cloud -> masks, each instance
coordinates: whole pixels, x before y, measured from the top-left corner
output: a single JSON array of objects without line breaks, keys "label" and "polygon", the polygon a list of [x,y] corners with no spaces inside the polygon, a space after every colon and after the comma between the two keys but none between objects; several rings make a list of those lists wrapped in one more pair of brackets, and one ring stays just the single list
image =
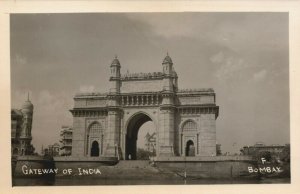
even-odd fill
[{"label": "cloud", "polygon": [[210,58],[211,62],[216,63],[222,63],[224,61],[224,57],[225,57],[223,52],[222,51],[214,55]]},{"label": "cloud", "polygon": [[262,70],[258,72],[254,73],[253,78],[254,81],[257,82],[264,80],[267,74],[267,72],[264,68],[264,70]]},{"label": "cloud", "polygon": [[[195,33],[193,31],[193,28],[190,27],[190,24],[186,21],[189,17],[171,14],[163,13],[163,14],[156,13],[158,14],[151,15],[151,17],[148,16],[150,15],[144,14],[140,14],[137,18],[137,14],[131,14],[127,15],[128,18],[133,21],[138,21],[147,24],[151,27],[152,32],[159,36],[161,36],[165,38],[168,38],[176,36],[187,36]],[[174,21],[178,21],[175,23],[178,25],[174,25]]]},{"label": "cloud", "polygon": [[214,75],[219,81],[223,81],[232,80],[233,78],[240,77],[240,73],[246,69],[248,67],[246,62],[245,61],[245,60],[240,57],[233,55],[235,54],[226,53],[226,54],[222,51],[221,51],[210,57],[210,61],[214,64],[217,69],[214,74]]}]

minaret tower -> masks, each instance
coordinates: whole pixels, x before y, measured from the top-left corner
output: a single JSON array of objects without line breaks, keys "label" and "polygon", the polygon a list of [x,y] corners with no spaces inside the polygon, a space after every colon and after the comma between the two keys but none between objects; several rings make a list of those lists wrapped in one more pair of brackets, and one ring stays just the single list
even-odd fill
[{"label": "minaret tower", "polygon": [[159,137],[159,151],[160,155],[171,156],[175,155],[174,154],[174,116],[175,112],[174,99],[175,94],[174,90],[177,90],[174,86],[175,75],[173,69],[173,63],[171,57],[167,54],[162,63],[164,76],[163,80],[162,97],[162,102],[160,106],[160,129],[158,137]]},{"label": "minaret tower", "polygon": [[112,62],[110,66],[110,93],[112,94],[116,94],[120,93],[120,76],[121,76],[120,72],[121,66],[119,61],[116,55],[115,58]]},{"label": "minaret tower", "polygon": [[117,149],[119,149],[120,143],[120,120],[121,122],[120,115],[119,103],[120,87],[120,82],[121,76],[120,72],[121,66],[117,56],[116,56],[114,60],[112,62],[110,66],[110,88],[108,96],[108,128],[106,136],[107,136],[106,143],[105,142],[106,150],[105,155],[108,156],[117,156]]},{"label": "minaret tower", "polygon": [[165,74],[163,82],[163,91],[166,91],[173,92],[173,84],[172,80],[173,74],[173,63],[171,58],[167,52],[167,56],[164,59],[162,64],[163,68],[163,73]]},{"label": "minaret tower", "polygon": [[33,105],[29,99],[29,94],[28,92],[27,102],[26,100],[22,106],[22,107],[21,111],[23,115],[23,120],[20,138],[21,150],[21,155],[28,155],[31,150],[31,142],[32,138],[31,133],[32,127],[33,109],[34,108]]}]

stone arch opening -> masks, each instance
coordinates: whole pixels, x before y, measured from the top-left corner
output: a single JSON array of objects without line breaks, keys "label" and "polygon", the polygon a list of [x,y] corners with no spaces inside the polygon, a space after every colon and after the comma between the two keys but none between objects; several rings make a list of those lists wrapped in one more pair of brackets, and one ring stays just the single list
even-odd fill
[{"label": "stone arch opening", "polygon": [[184,121],[181,126],[181,155],[184,156],[194,156],[199,154],[199,137],[197,124],[194,120],[190,119],[189,119],[185,121]]},{"label": "stone arch opening", "polygon": [[[125,150],[125,160],[135,160],[140,159],[137,155],[137,144],[138,134],[140,129],[144,124],[148,122],[152,122],[154,123],[152,119],[147,114],[143,113],[138,113],[131,118],[128,123],[126,131],[127,131],[126,135]],[[156,151],[156,135],[155,137],[155,142],[152,141],[148,142],[149,150],[147,150],[148,148],[145,148],[145,153],[152,154],[150,155],[155,155]],[[154,131],[155,131],[156,134],[156,128]],[[153,134],[149,134],[150,136]]]},{"label": "stone arch opening", "polygon": [[[89,125],[86,138],[86,154],[90,156],[92,156],[92,150],[94,141],[95,142],[97,142],[98,146],[98,154],[97,156],[101,155],[103,152],[103,142],[104,130],[102,126],[99,122],[95,121],[97,122],[93,122]],[[94,154],[93,156],[95,156]]]},{"label": "stone arch opening", "polygon": [[92,143],[91,150],[91,155],[92,157],[96,157],[99,156],[99,143],[97,141],[93,141]]},{"label": "stone arch opening", "polygon": [[190,140],[186,142],[186,152],[185,150],[186,156],[195,156],[195,149],[194,142],[191,140]]}]

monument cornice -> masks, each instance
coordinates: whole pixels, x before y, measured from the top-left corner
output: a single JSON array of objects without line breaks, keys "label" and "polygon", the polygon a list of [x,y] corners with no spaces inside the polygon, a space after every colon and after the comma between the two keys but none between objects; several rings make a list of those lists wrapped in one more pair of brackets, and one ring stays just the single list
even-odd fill
[{"label": "monument cornice", "polygon": [[162,104],[159,106],[161,110],[164,109],[176,109],[176,106],[172,104]]},{"label": "monument cornice", "polygon": [[177,96],[193,96],[210,95],[215,95],[215,93],[213,89],[211,88],[195,88],[190,89],[179,89],[176,93]]},{"label": "monument cornice", "polygon": [[159,91],[151,91],[147,92],[139,92],[125,93],[120,93],[120,96],[130,96],[145,95],[159,95],[163,92]]},{"label": "monument cornice", "polygon": [[107,110],[110,111],[120,111],[121,109],[121,107],[119,106],[107,106]]},{"label": "monument cornice", "polygon": [[189,105],[178,105],[175,107],[179,109],[182,108],[205,108],[209,107],[212,108],[218,108],[220,107],[215,104],[191,104]]},{"label": "monument cornice", "polygon": [[70,110],[70,111],[74,117],[85,117],[90,116],[94,117],[101,116],[106,116],[108,111],[107,107],[95,107],[91,108],[75,108]]},{"label": "monument cornice", "polygon": [[204,104],[202,105],[188,105],[178,106],[176,107],[178,112],[182,114],[215,114],[215,118],[217,118],[219,114],[219,106],[217,106],[214,104]]},{"label": "monument cornice", "polygon": [[161,72],[153,72],[151,73],[129,73],[122,75],[121,76],[121,81],[125,81],[140,80],[159,80],[163,79],[164,74]]},{"label": "monument cornice", "polygon": [[188,93],[190,92],[184,93],[178,93],[177,91],[176,95],[178,98],[182,97],[197,96],[215,96],[215,93],[196,93],[192,92]]},{"label": "monument cornice", "polygon": [[120,93],[111,93],[107,95],[106,99],[111,100],[116,100],[114,99],[118,100],[121,96]]},{"label": "monument cornice", "polygon": [[111,77],[110,76],[109,81],[120,81],[122,79],[119,77]]},{"label": "monument cornice", "polygon": [[107,98],[108,93],[101,93],[91,92],[89,93],[77,93],[74,97],[74,99],[84,99],[88,98],[97,99],[103,99]]}]

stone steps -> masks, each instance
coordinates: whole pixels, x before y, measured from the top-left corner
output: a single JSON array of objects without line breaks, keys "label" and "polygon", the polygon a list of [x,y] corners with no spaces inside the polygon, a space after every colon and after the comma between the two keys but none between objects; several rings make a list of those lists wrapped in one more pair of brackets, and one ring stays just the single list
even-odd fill
[{"label": "stone steps", "polygon": [[149,166],[149,162],[151,161],[145,160],[120,160],[116,166],[116,167],[121,168],[145,168]]}]

